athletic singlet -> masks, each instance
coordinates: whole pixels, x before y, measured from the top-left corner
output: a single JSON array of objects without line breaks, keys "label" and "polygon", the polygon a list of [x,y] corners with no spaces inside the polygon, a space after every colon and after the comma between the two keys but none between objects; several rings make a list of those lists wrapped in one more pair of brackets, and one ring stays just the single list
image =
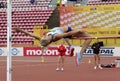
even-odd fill
[{"label": "athletic singlet", "polygon": [[[54,35],[57,34],[63,34],[64,33],[62,29],[60,27],[56,27],[50,30],[49,31],[46,35],[52,35],[52,39],[51,42],[54,42]],[[71,27],[68,27],[68,28],[67,32],[72,31]],[[66,38],[70,38],[72,36],[66,36],[68,37],[63,37]]]}]

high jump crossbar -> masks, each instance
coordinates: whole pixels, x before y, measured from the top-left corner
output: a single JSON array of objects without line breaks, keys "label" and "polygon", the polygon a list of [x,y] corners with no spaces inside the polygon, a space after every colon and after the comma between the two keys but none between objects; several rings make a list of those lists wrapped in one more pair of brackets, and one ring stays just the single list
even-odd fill
[{"label": "high jump crossbar", "polygon": [[73,39],[110,39],[108,38],[112,39],[116,38],[120,38],[120,36],[101,36],[97,37],[84,37],[72,38]]}]

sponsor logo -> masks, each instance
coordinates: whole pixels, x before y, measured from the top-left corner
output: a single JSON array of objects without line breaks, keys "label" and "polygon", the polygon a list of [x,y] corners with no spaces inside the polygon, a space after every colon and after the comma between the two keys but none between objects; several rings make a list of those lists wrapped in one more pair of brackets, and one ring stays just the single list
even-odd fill
[{"label": "sponsor logo", "polygon": [[[59,55],[58,48],[56,47],[51,47],[46,50],[42,53],[42,51],[40,47],[24,47],[24,56],[39,56],[43,55],[46,56],[55,56]],[[69,55],[69,49],[67,47],[66,54],[67,55]]]},{"label": "sponsor logo", "polygon": [[17,48],[12,48],[12,55],[16,56],[19,52]]},{"label": "sponsor logo", "polygon": [[[115,53],[113,52],[115,48],[101,48],[100,51],[101,56],[102,55],[106,55],[111,56]],[[92,55],[93,54],[93,50],[90,48],[89,48],[85,51],[84,55]]]},{"label": "sponsor logo", "polygon": [[0,50],[0,55],[4,54],[3,53],[3,50],[1,48]]},{"label": "sponsor logo", "polygon": [[42,53],[41,49],[33,50],[35,49],[31,50],[26,50],[26,55],[31,55],[29,56],[34,55],[58,55],[58,51],[54,49],[55,50],[47,50]]}]

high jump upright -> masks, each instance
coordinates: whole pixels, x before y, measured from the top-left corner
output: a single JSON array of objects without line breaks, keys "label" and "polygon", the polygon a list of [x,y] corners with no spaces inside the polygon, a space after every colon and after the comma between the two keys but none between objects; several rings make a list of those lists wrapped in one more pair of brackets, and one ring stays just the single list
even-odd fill
[{"label": "high jump upright", "polygon": [[12,3],[11,5],[12,1],[13,0],[7,0],[7,81],[11,81],[12,79],[12,63],[11,59],[12,61],[11,48],[11,25],[12,27],[11,23],[12,17],[11,18],[12,14]]}]

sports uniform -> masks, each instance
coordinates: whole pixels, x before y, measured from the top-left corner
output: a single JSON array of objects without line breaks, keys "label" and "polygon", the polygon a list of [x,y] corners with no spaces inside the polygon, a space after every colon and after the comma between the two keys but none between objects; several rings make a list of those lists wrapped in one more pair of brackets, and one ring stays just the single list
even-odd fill
[{"label": "sports uniform", "polygon": [[[52,29],[45,35],[52,35],[52,38],[51,42],[54,42],[54,36],[57,34],[61,34],[66,33],[72,31],[71,27],[68,27],[68,29],[65,33],[60,27],[56,27]],[[63,37],[66,38],[71,38],[71,36],[66,36],[68,37]]]},{"label": "sports uniform", "polygon": [[66,49],[64,45],[60,45],[58,48],[59,55],[61,56],[65,56]]},{"label": "sports uniform", "polygon": [[95,54],[99,54],[100,48],[101,47],[99,43],[94,43],[91,48],[93,49],[93,53]]}]

